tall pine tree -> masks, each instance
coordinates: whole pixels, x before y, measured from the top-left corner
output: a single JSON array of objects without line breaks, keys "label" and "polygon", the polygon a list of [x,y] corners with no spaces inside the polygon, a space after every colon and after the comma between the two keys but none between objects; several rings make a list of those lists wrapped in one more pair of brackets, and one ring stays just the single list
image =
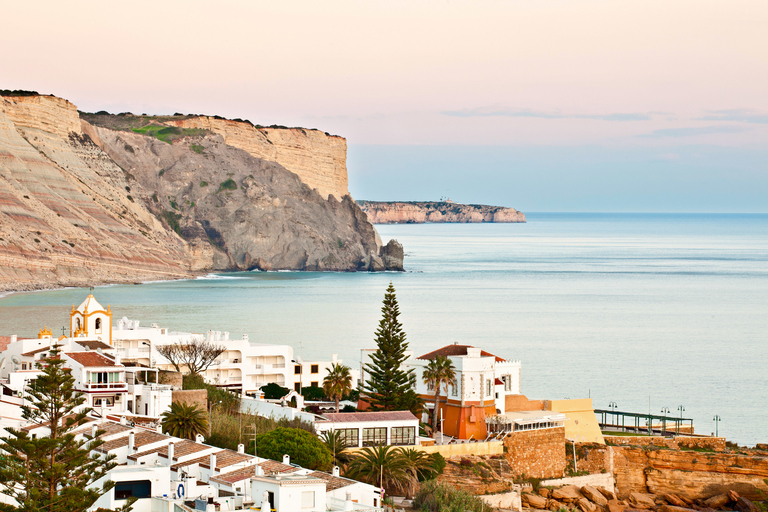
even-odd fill
[{"label": "tall pine tree", "polygon": [[415,414],[419,414],[424,404],[415,391],[416,377],[413,369],[407,370],[401,366],[407,358],[406,353],[408,346],[405,333],[398,319],[400,313],[394,287],[390,281],[383,300],[382,315],[376,334],[377,350],[369,356],[372,362],[365,365],[367,376],[363,389],[372,411],[380,411],[409,410]]},{"label": "tall pine tree", "polygon": [[85,401],[83,393],[75,389],[75,381],[60,355],[59,347],[55,346],[48,357],[37,367],[43,371],[30,385],[27,391],[28,404],[22,407],[22,417],[34,424],[49,427],[49,435],[34,438],[22,430],[7,428],[10,437],[0,439],[0,449],[3,453],[0,463],[0,485],[5,487],[4,493],[16,500],[18,507],[0,504],[0,511],[20,510],[25,511],[67,512],[84,512],[105,492],[115,485],[109,481],[100,488],[86,488],[104,476],[116,465],[112,460],[114,456],[103,458],[89,455],[92,450],[104,442],[97,439],[76,440],[71,431],[85,422],[88,410],[82,407]]}]

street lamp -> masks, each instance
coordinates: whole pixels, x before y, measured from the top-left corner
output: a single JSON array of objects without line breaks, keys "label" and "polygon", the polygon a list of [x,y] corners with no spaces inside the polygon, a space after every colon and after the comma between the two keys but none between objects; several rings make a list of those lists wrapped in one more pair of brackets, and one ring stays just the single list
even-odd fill
[{"label": "street lamp", "polygon": [[719,437],[719,432],[718,427],[720,420],[721,422],[721,418],[719,415],[715,415],[713,418],[714,423],[715,421],[716,428],[715,437]]},{"label": "street lamp", "polygon": [[669,408],[667,407],[663,407],[660,412],[665,415],[662,419],[662,434],[663,436],[666,431],[666,417],[670,412]]},{"label": "street lamp", "polygon": [[618,407],[617,403],[615,401],[611,401],[608,406],[613,412],[614,410],[614,416],[613,420],[615,423],[617,422],[615,413]]},{"label": "street lamp", "polygon": [[685,409],[683,405],[679,405],[677,409],[679,412],[680,410],[680,420],[677,425],[677,433],[679,436],[680,432],[680,427],[682,423],[683,413],[685,410]]}]

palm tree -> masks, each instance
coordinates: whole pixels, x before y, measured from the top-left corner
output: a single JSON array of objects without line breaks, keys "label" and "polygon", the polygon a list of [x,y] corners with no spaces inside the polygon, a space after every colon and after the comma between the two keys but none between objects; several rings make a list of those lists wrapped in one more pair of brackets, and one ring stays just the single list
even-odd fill
[{"label": "palm tree", "polygon": [[323,390],[327,396],[335,401],[335,405],[336,413],[339,413],[339,403],[343,396],[349,393],[352,388],[352,379],[349,367],[338,363],[334,363],[323,381]]},{"label": "palm tree", "polygon": [[341,431],[331,430],[321,433],[321,439],[332,454],[334,459],[334,465],[342,465],[347,464],[350,460],[350,453],[347,445],[341,435]]},{"label": "palm tree", "polygon": [[402,450],[386,445],[378,445],[371,447],[367,447],[358,452],[352,459],[346,468],[345,476],[384,488],[388,494],[408,491],[414,484],[414,475],[409,468],[409,462],[403,455]]},{"label": "palm tree", "polygon": [[435,461],[433,457],[422,451],[414,448],[397,448],[406,463],[407,471],[411,474],[411,478],[407,481],[408,485],[406,489],[406,498],[410,498],[412,495],[418,482],[432,478],[436,475],[437,471],[435,467]]},{"label": "palm tree", "polygon": [[205,410],[199,409],[196,405],[179,402],[173,402],[169,411],[162,414],[162,431],[173,436],[188,439],[194,439],[197,434],[207,434],[209,429],[209,423]]},{"label": "palm tree", "polygon": [[433,412],[433,422],[432,427],[434,436],[438,429],[438,425],[439,397],[441,389],[445,384],[446,390],[446,396],[448,392],[447,386],[454,383],[456,379],[455,368],[451,360],[444,356],[438,356],[429,362],[425,367],[422,374],[422,378],[425,384],[434,388],[435,396],[434,400],[435,404]]}]

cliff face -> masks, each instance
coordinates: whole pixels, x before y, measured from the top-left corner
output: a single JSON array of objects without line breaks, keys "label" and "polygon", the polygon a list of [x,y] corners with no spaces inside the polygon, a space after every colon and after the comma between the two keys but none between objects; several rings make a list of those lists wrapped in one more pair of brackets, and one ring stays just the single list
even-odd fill
[{"label": "cliff face", "polygon": [[331,194],[338,200],[349,194],[346,164],[347,145],[345,138],[329,135],[321,131],[296,128],[277,128],[255,127],[248,123],[204,116],[183,119],[168,120],[167,124],[184,128],[195,128],[204,129],[222,136],[225,143],[248,152],[252,156],[277,163],[294,173],[312,189],[316,189],[321,196],[327,199]]},{"label": "cliff face", "polygon": [[[199,271],[236,269],[360,270],[385,268],[377,233],[348,194],[338,194],[343,200],[325,199],[284,167],[227,144],[221,135],[201,130],[185,130],[171,143],[146,135],[94,126],[80,119],[74,104],[51,96],[0,96],[0,291],[188,277]],[[304,147],[308,156],[312,146],[308,142]]]},{"label": "cliff face", "polygon": [[134,282],[143,280],[190,276],[184,241],[165,229],[159,221],[145,209],[128,199],[123,172],[104,153],[81,137],[79,119],[74,105],[58,98],[42,96],[0,98],[0,290],[44,288],[54,286],[81,286],[106,282]]},{"label": "cliff face", "polygon": [[480,223],[484,222],[505,223],[526,223],[525,214],[514,209],[502,207],[482,205],[467,205],[448,202],[389,202],[357,201],[372,223],[377,224],[410,223]]}]

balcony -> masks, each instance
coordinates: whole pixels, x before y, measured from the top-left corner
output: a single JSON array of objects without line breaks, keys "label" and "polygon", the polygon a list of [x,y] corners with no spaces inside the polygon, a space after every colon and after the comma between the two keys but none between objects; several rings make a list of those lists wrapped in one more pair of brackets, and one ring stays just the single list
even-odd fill
[{"label": "balcony", "polygon": [[127,390],[127,384],[124,382],[115,382],[113,383],[84,383],[83,386],[85,390],[92,391],[123,391]]}]

